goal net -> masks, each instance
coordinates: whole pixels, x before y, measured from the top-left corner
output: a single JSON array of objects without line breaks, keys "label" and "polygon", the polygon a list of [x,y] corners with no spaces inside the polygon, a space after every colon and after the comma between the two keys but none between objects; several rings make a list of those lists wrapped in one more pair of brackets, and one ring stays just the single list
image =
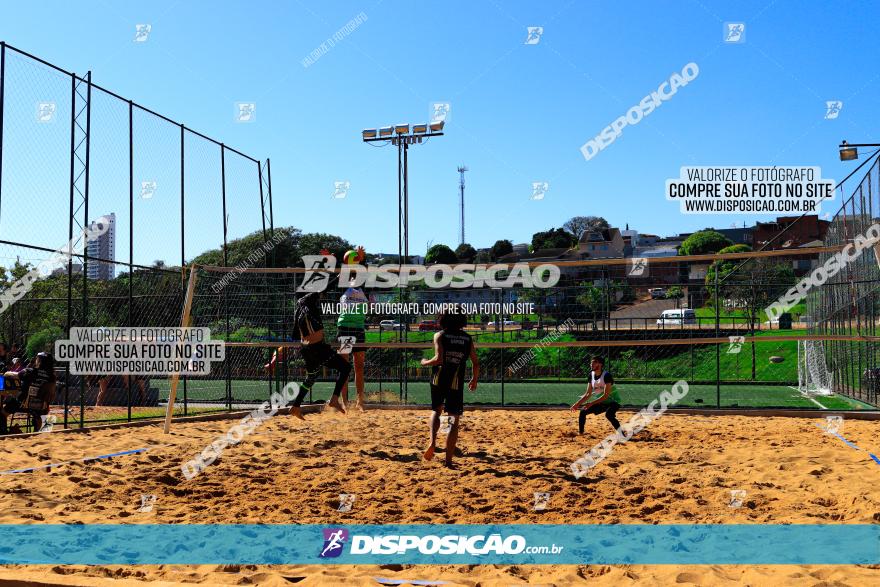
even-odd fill
[{"label": "goal net", "polygon": [[822,341],[812,340],[800,340],[798,344],[798,388],[801,393],[808,395],[832,395],[832,373],[827,369],[824,347]]}]

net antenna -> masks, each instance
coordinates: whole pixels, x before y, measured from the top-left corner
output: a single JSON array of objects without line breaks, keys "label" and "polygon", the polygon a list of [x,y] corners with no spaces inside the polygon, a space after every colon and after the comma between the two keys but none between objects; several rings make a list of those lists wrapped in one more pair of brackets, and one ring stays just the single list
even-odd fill
[{"label": "net antenna", "polygon": [[828,369],[826,363],[824,349],[822,340],[799,340],[798,345],[798,390],[803,394],[809,396],[829,396],[833,394],[832,387],[832,375]]},{"label": "net antenna", "polygon": [[[191,322],[191,314],[194,296],[197,277],[197,266],[193,265],[190,270],[181,321],[181,327],[185,328],[189,326]],[[174,372],[171,377],[169,394],[165,418],[164,429],[164,433],[169,433],[180,376],[180,372]]]}]

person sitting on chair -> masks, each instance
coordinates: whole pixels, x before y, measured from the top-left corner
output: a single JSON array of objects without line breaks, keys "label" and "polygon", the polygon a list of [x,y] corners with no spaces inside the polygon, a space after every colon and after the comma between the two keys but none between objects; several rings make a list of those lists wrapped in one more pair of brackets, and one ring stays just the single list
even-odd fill
[{"label": "person sitting on chair", "polygon": [[54,371],[54,359],[48,353],[40,352],[36,356],[31,366],[18,371],[7,371],[4,375],[7,381],[19,383],[20,392],[17,397],[8,398],[4,403],[0,417],[0,433],[5,433],[7,428],[7,417],[19,412],[27,413],[30,417],[33,431],[39,431],[42,426],[41,416],[47,415],[55,394],[56,384],[56,379]]}]

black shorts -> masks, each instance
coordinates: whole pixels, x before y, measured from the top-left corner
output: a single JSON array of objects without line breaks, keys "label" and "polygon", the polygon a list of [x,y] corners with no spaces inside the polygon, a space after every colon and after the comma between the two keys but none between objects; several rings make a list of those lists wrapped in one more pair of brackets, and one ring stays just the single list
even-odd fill
[{"label": "black shorts", "polygon": [[[340,337],[355,337],[355,343],[365,343],[365,329],[339,326],[337,330],[337,339]],[[351,352],[360,353],[365,352],[365,349],[355,349]]]},{"label": "black shorts", "polygon": [[307,371],[312,372],[316,371],[331,360],[336,353],[334,349],[325,342],[321,341],[316,343],[301,346],[301,354],[305,362]]},{"label": "black shorts", "polygon": [[451,389],[439,387],[431,384],[431,405],[433,411],[440,411],[444,405],[446,413],[450,415],[459,415],[463,414],[463,389]]}]

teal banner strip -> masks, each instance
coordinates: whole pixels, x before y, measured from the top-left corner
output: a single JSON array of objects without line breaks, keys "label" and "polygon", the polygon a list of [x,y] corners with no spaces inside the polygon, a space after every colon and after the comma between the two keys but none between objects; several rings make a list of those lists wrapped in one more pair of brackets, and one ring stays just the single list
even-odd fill
[{"label": "teal banner strip", "polygon": [[880,564],[880,525],[405,525],[61,525],[2,525],[1,564],[428,564]]}]

